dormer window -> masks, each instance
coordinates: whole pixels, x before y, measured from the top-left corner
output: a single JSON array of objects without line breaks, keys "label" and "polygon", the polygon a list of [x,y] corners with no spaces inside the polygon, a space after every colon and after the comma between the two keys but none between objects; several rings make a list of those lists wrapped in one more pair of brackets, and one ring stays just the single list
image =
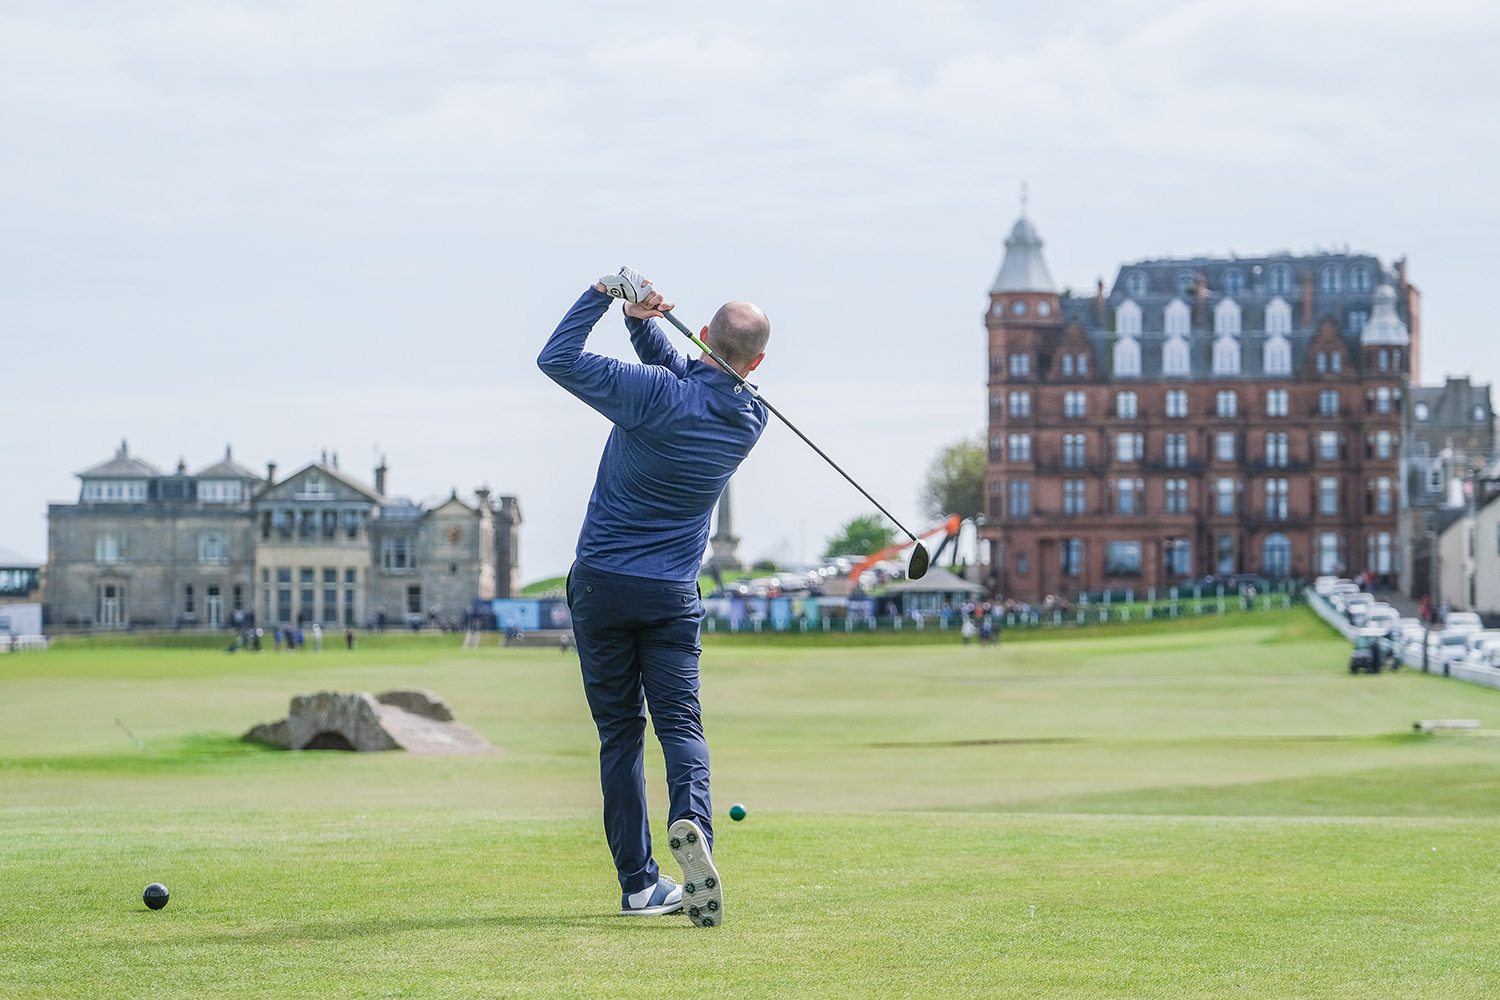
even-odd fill
[{"label": "dormer window", "polygon": [[1426,422],[1429,418],[1429,408],[1427,403],[1423,402],[1417,402],[1413,409],[1413,414],[1415,419],[1420,422]]},{"label": "dormer window", "polygon": [[1371,271],[1367,265],[1360,264],[1351,268],[1349,274],[1349,287],[1352,292],[1370,292],[1372,284]]},{"label": "dormer window", "polygon": [[1193,294],[1196,288],[1196,274],[1191,271],[1181,271],[1176,275],[1174,283],[1175,289],[1179,295],[1186,297]]},{"label": "dormer window", "polygon": [[1116,331],[1119,336],[1139,336],[1142,329],[1142,316],[1140,306],[1132,300],[1127,299],[1117,306],[1115,311],[1116,323]]},{"label": "dormer window", "polygon": [[1265,312],[1265,329],[1268,334],[1290,334],[1292,329],[1290,305],[1283,299],[1278,297],[1267,304]]},{"label": "dormer window", "polygon": [[1486,411],[1484,405],[1476,405],[1473,409],[1473,418],[1475,422],[1483,422],[1486,418]]},{"label": "dormer window", "polygon": [[1321,292],[1330,293],[1337,293],[1342,291],[1342,272],[1338,265],[1328,264],[1321,268],[1319,275],[1319,287]]},{"label": "dormer window", "polygon": [[1189,348],[1186,339],[1180,335],[1168,337],[1163,347],[1163,374],[1173,376],[1186,376],[1190,374]]},{"label": "dormer window", "polygon": [[1241,308],[1233,299],[1226,297],[1215,307],[1214,316],[1215,334],[1220,335],[1231,335],[1238,336],[1241,332]]},{"label": "dormer window", "polygon": [[1132,337],[1126,337],[1118,340],[1114,347],[1114,375],[1119,376],[1141,376],[1141,350],[1139,342]]},{"label": "dormer window", "polygon": [[1134,271],[1126,276],[1125,283],[1126,294],[1134,298],[1139,298],[1145,295],[1149,289],[1149,283],[1146,273],[1139,271]]},{"label": "dormer window", "polygon": [[197,497],[200,502],[209,503],[228,503],[241,501],[243,497],[242,483],[237,480],[203,480],[198,482]]},{"label": "dormer window", "polygon": [[1291,293],[1291,269],[1285,265],[1275,265],[1270,269],[1268,277],[1268,289],[1272,295],[1283,295]]},{"label": "dormer window", "polygon": [[1276,333],[1269,337],[1264,345],[1262,366],[1265,375],[1289,375],[1291,371],[1291,349],[1290,344],[1284,334]]},{"label": "dormer window", "polygon": [[1228,296],[1238,296],[1243,292],[1245,285],[1245,277],[1243,272],[1235,269],[1224,272],[1223,279],[1223,291]]},{"label": "dormer window", "polygon": [[1217,375],[1234,375],[1240,373],[1240,345],[1234,337],[1227,335],[1217,337],[1213,349],[1213,373]]},{"label": "dormer window", "polygon": [[83,501],[88,502],[115,503],[144,502],[147,498],[147,483],[143,480],[136,481],[118,480],[86,480],[83,489]]},{"label": "dormer window", "polygon": [[1190,309],[1182,299],[1178,298],[1171,301],[1164,310],[1164,331],[1169,336],[1185,336],[1189,333],[1190,325]]}]

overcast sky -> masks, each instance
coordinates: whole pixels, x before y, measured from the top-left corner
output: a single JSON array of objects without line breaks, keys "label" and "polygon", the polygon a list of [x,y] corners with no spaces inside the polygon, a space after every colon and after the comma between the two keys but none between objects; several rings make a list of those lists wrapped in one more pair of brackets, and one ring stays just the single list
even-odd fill
[{"label": "overcast sky", "polygon": [[[344,470],[368,481],[378,453],[388,455],[393,491],[421,500],[488,486],[521,499],[523,580],[566,570],[608,425],[538,373],[534,356],[578,292],[624,262],[650,275],[695,326],[731,297],[759,302],[774,322],[770,354],[757,375],[767,396],[910,526],[926,527],[915,500],[927,464],[939,447],[982,429],[986,413],[984,308],[1024,179],[1055,280],[1082,291],[1129,259],[1173,254],[1350,248],[1409,261],[1423,298],[1423,382],[1462,372],[1491,383],[1500,371],[1493,325],[1500,148],[1500,4],[1334,0],[1027,2],[492,3],[479,0],[0,1],[0,545],[45,559],[47,502],[77,500],[76,472],[111,456],[120,442],[160,467],[209,465],[230,443],[242,464],[290,471],[335,450]],[[773,423],[734,483],[743,557],[812,558],[840,523],[871,508],[788,431]],[[590,345],[629,356],[617,307]]]}]

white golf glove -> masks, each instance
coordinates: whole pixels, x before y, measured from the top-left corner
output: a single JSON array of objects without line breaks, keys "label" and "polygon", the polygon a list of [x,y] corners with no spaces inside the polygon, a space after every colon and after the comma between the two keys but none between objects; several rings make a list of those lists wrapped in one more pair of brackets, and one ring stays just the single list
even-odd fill
[{"label": "white golf glove", "polygon": [[652,290],[650,283],[638,272],[627,266],[622,266],[617,274],[607,275],[600,279],[600,283],[604,285],[606,293],[611,297],[620,298],[630,303],[637,303],[646,298]]}]

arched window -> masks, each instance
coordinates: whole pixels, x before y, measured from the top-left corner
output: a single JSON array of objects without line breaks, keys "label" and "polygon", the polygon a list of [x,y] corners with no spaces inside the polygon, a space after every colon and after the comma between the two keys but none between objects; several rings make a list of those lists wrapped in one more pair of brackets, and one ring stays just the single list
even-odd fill
[{"label": "arched window", "polygon": [[1164,331],[1169,336],[1185,336],[1189,333],[1191,313],[1186,303],[1181,298],[1175,298],[1167,305],[1164,311]]},{"label": "arched window", "polygon": [[1241,320],[1242,312],[1240,307],[1233,299],[1226,297],[1219,302],[1214,311],[1214,330],[1217,335],[1231,335],[1238,336],[1241,332]]},{"label": "arched window", "polygon": [[1232,268],[1224,273],[1222,281],[1224,293],[1229,296],[1237,296],[1242,293],[1245,285],[1245,277],[1242,271]]},{"label": "arched window", "polygon": [[1371,288],[1371,271],[1367,265],[1359,264],[1351,268],[1349,274],[1349,289],[1354,292],[1369,292]]},{"label": "arched window", "polygon": [[1132,297],[1138,298],[1145,295],[1149,289],[1149,281],[1147,275],[1140,271],[1134,271],[1126,276],[1125,283],[1126,293]]},{"label": "arched window", "polygon": [[1270,269],[1268,277],[1268,289],[1272,295],[1284,295],[1291,292],[1291,269],[1285,265],[1275,265]]},{"label": "arched window", "polygon": [[1292,330],[1291,315],[1291,306],[1283,299],[1279,297],[1273,299],[1267,304],[1265,312],[1265,329],[1268,334],[1290,334]]},{"label": "arched window", "polygon": [[1174,281],[1174,290],[1180,295],[1185,297],[1193,294],[1196,288],[1197,277],[1195,273],[1188,270],[1177,272]]},{"label": "arched window", "polygon": [[1118,377],[1137,377],[1141,375],[1141,350],[1139,342],[1134,337],[1122,337],[1115,342],[1114,349],[1114,374]]},{"label": "arched window", "polygon": [[1268,577],[1283,578],[1291,575],[1291,546],[1288,536],[1279,532],[1267,535],[1263,544],[1262,572]]},{"label": "arched window", "polygon": [[1337,264],[1326,264],[1319,271],[1319,287],[1322,292],[1336,293],[1342,291],[1342,270]]},{"label": "arched window", "polygon": [[1235,375],[1240,373],[1240,344],[1234,337],[1225,335],[1216,338],[1213,351],[1213,374],[1218,375]]},{"label": "arched window", "polygon": [[1290,344],[1285,335],[1278,333],[1269,337],[1264,344],[1262,365],[1264,374],[1269,375],[1291,375],[1291,349]]},{"label": "arched window", "polygon": [[1138,336],[1142,329],[1142,315],[1140,306],[1134,300],[1126,299],[1117,306],[1115,311],[1116,323],[1116,333],[1121,336]]}]

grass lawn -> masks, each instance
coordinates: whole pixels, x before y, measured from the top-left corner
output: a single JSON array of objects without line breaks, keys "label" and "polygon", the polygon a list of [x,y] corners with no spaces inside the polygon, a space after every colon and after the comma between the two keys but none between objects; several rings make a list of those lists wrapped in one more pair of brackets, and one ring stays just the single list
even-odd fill
[{"label": "grass lawn", "polygon": [[[0,658],[0,863],[10,890],[0,908],[0,997],[111,997],[790,997],[1480,997],[1500,994],[1495,901],[1500,895],[1500,692],[1418,673],[1351,677],[1346,646],[1303,609],[1222,620],[1083,632],[989,648],[710,640],[703,660],[706,719],[714,754],[719,866],[728,886],[725,927],[698,931],[683,917],[624,919],[599,826],[595,739],[572,660],[552,650],[458,649],[458,637],[371,639],[358,650],[287,655],[81,645]],[[431,687],[504,752],[464,758],[272,752],[237,741],[251,724],[284,715],[290,694],[324,688],[382,690],[398,686]],[[1413,735],[1419,718],[1480,718],[1481,732]],[[167,909],[147,911],[139,892],[157,879],[173,890]],[[654,803],[664,803],[659,756],[648,765]],[[751,810],[742,824],[726,817],[736,800]]]}]

